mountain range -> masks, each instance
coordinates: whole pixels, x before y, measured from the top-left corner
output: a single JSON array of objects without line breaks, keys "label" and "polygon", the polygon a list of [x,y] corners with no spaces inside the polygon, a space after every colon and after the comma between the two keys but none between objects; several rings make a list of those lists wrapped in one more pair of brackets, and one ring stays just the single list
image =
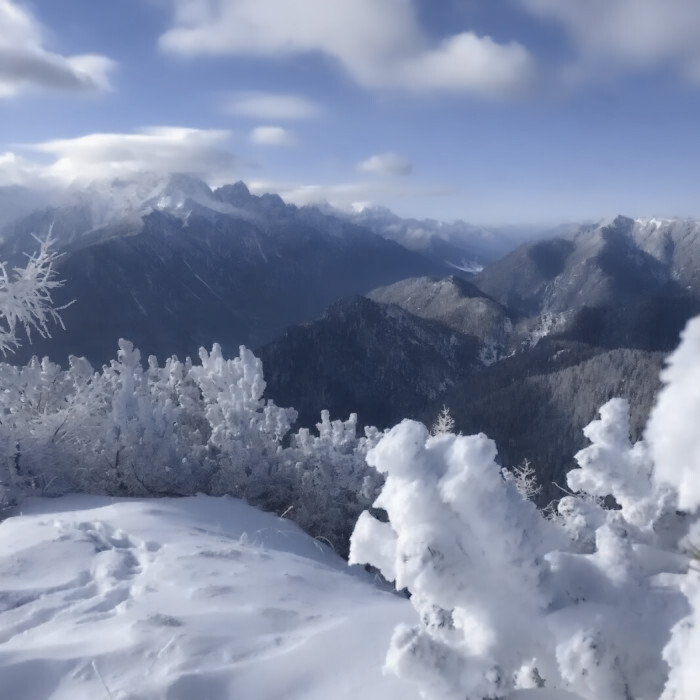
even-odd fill
[{"label": "mountain range", "polygon": [[63,363],[70,354],[85,356],[96,366],[113,358],[119,336],[131,339],[146,356],[194,355],[199,348],[219,341],[230,356],[241,343],[253,348],[264,361],[268,395],[279,404],[297,407],[301,425],[312,425],[325,407],[337,418],[357,411],[360,424],[386,427],[408,416],[430,422],[444,404],[450,407],[459,430],[486,432],[498,442],[502,463],[511,467],[527,457],[539,466],[545,486],[540,500],[556,497],[554,483],[568,466],[572,453],[585,442],[580,429],[593,418],[597,407],[613,394],[627,396],[632,403],[635,438],[654,399],[664,354],[674,347],[687,319],[700,312],[700,221],[618,218],[535,236],[517,246],[514,236],[464,224],[406,220],[380,208],[347,214],[327,207],[294,207],[273,194],[253,195],[242,182],[213,189],[190,175],[148,176],[72,188],[50,199],[39,193],[32,208],[30,192],[0,187],[0,203],[8,201],[0,233],[0,258],[14,262],[37,245],[33,237],[50,234],[62,255],[57,272],[66,281],[53,300],[60,306],[76,300],[62,312],[66,330],[22,347],[12,361],[23,362],[32,354],[46,354]]}]

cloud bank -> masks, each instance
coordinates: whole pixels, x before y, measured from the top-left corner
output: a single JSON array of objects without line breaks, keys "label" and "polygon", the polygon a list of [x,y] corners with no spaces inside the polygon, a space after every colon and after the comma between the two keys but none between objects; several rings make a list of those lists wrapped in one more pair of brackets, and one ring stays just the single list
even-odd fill
[{"label": "cloud bank", "polygon": [[206,3],[187,0],[172,0],[174,11],[173,26],[160,37],[160,45],[163,50],[182,55],[248,55],[264,57],[280,57],[318,52],[340,65],[360,85],[370,88],[394,88],[421,92],[434,91],[463,92],[491,97],[510,95],[521,92],[534,82],[535,61],[524,47],[516,43],[500,44],[488,37],[481,37],[471,32],[458,33],[437,44],[431,42],[421,28],[412,0],[269,0],[210,0]]},{"label": "cloud bank", "polygon": [[32,186],[39,184],[66,184],[74,181],[83,182],[108,178],[127,178],[144,172],[161,173],[185,172],[195,174],[214,184],[231,181],[234,177],[235,158],[227,148],[231,133],[225,130],[204,130],[188,128],[159,126],[146,128],[134,133],[95,133],[75,138],[52,140],[27,146],[26,150],[41,156],[35,159],[9,152],[0,155],[0,184],[21,184]]},{"label": "cloud bank", "polygon": [[0,98],[12,97],[27,89],[45,89],[80,92],[97,92],[109,89],[109,74],[114,66],[113,61],[103,56],[90,54],[86,55],[66,56],[49,51],[44,47],[43,30],[39,23],[24,7],[11,0],[0,0]]}]

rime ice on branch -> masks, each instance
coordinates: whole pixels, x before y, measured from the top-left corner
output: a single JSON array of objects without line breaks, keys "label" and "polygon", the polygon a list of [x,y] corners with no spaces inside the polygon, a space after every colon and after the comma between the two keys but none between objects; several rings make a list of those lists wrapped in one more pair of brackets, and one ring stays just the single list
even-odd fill
[{"label": "rime ice on branch", "polygon": [[6,263],[0,263],[0,352],[5,355],[20,345],[17,336],[19,327],[23,328],[31,341],[31,331],[37,332],[41,337],[50,337],[49,325],[53,322],[62,326],[60,315],[52,304],[51,291],[62,286],[63,282],[56,277],[55,263],[60,255],[51,249],[52,241],[50,236],[40,244],[39,251],[29,257],[25,267],[16,267],[9,270]]}]

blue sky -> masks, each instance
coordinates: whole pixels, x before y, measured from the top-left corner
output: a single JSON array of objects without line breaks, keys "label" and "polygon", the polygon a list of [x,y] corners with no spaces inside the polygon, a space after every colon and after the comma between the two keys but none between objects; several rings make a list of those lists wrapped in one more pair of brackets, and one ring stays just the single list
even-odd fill
[{"label": "blue sky", "polygon": [[244,179],[256,191],[276,191],[297,204],[323,199],[340,206],[364,203],[384,204],[405,215],[488,224],[546,224],[614,215],[700,217],[700,2],[691,0],[121,0],[0,0],[0,183],[49,184],[126,175],[139,170],[194,171],[213,184]]}]

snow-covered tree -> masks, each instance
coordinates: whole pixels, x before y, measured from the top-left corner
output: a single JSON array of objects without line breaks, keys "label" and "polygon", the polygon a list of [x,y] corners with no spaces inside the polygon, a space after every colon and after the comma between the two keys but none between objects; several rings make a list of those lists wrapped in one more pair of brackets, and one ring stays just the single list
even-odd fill
[{"label": "snow-covered tree", "polygon": [[453,432],[455,427],[455,422],[451,415],[449,408],[444,404],[433,424],[431,427],[431,434],[435,436],[436,435]]},{"label": "snow-covered tree", "polygon": [[[700,506],[694,491],[699,474],[692,460],[699,453],[695,429],[698,411],[687,410],[681,421],[687,451],[685,461],[669,442],[655,443],[654,435],[680,405],[687,409],[697,397],[697,383],[683,381],[678,364],[700,358],[700,329],[691,326],[664,376],[667,383],[647,432],[649,443],[630,444],[627,402],[613,399],[600,409],[601,417],[584,430],[592,444],[575,455],[579,467],[567,475],[572,494],[559,503],[557,519],[545,520],[517,489],[515,476],[502,472],[495,462],[496,448],[485,436],[430,435],[422,425],[407,420],[390,431],[368,455],[368,461],[387,477],[375,505],[386,510],[390,522],[380,522],[366,512],[361,515],[351,539],[350,562],[375,565],[399,589],[409,589],[418,624],[396,629],[385,662],[389,670],[418,684],[424,697],[476,700],[507,697],[518,688],[532,688],[533,698],[556,690],[584,700],[679,700],[697,697],[700,685],[697,661],[700,651],[698,577],[677,547],[678,537],[687,529],[688,513]],[[670,459],[669,450],[677,465],[657,467],[659,460]]]},{"label": "snow-covered tree", "polygon": [[530,460],[526,458],[520,464],[513,467],[512,471],[506,470],[502,470],[503,477],[512,480],[516,488],[521,495],[529,500],[533,500],[541,492],[542,488],[538,483],[537,473]]},{"label": "snow-covered tree", "polygon": [[370,427],[362,437],[357,436],[355,415],[344,421],[331,421],[328,412],[323,412],[317,436],[304,429],[292,435],[290,431],[297,412],[263,399],[265,385],[261,362],[243,346],[237,358],[225,359],[218,344],[209,352],[200,350],[200,365],[170,357],[161,367],[153,356],[144,368],[139,351],[128,341],[120,340],[116,359],[96,373],[85,359],[71,358],[68,371],[46,360],[33,359],[25,368],[0,363],[0,438],[4,447],[0,463],[0,485],[5,503],[20,493],[56,494],[70,490],[125,496],[185,495],[200,492],[240,496],[257,506],[293,518],[313,534],[329,541],[340,552],[346,552],[350,533],[359,513],[370,505],[378,493],[381,477],[364,462],[367,451],[378,441],[379,433]]},{"label": "snow-covered tree", "polygon": [[513,687],[515,676],[536,659],[543,666],[554,663],[545,646],[548,632],[543,615],[553,599],[546,583],[548,568],[544,555],[566,543],[564,534],[539,514],[534,505],[520,495],[512,482],[504,479],[496,462],[495,444],[483,435],[469,436],[442,434],[431,437],[423,425],[406,420],[390,431],[368,455],[368,461],[386,476],[386,483],[375,505],[387,511],[389,523],[380,522],[367,513],[362,514],[351,540],[350,562],[375,565],[388,580],[395,581],[397,589],[408,589],[419,619],[417,626],[397,628],[386,660],[389,670],[418,682],[426,698],[468,699],[499,697]]},{"label": "snow-covered tree", "polygon": [[261,361],[242,345],[238,357],[230,360],[224,358],[219,345],[215,344],[210,352],[200,349],[200,365],[193,365],[189,372],[200,391],[203,411],[211,431],[207,442],[216,465],[216,471],[211,488],[214,493],[227,493],[239,496],[270,510],[275,510],[278,473],[278,456],[282,441],[296,419],[296,411],[291,408],[281,408],[262,398],[265,388]]}]

